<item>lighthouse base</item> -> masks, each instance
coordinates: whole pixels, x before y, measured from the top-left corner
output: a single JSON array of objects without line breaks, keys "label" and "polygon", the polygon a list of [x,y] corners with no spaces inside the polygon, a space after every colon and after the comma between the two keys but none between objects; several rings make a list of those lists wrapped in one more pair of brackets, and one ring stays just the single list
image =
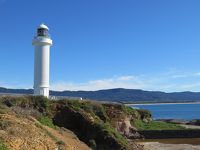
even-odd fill
[{"label": "lighthouse base", "polygon": [[38,88],[34,88],[34,95],[39,96],[39,95],[44,96],[48,98],[49,96],[49,87],[36,87]]}]

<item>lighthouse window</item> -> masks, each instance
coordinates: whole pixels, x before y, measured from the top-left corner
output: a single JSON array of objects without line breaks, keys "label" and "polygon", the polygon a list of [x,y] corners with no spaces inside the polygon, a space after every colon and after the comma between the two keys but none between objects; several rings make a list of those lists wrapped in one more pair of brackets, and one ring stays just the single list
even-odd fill
[{"label": "lighthouse window", "polygon": [[38,36],[48,36],[48,30],[46,29],[41,29],[43,28],[39,29],[38,30],[37,32]]}]

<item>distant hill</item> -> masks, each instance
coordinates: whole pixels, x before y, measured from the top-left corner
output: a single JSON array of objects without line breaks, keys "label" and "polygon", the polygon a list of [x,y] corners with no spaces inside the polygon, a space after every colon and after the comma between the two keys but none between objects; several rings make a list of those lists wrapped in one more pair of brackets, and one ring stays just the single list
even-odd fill
[{"label": "distant hill", "polygon": [[[87,99],[91,99],[103,101],[107,101],[124,102],[126,103],[131,102],[177,102],[200,101],[200,92],[178,92],[168,93],[156,91],[147,91],[136,89],[128,89],[116,88],[118,89],[113,89],[94,91],[50,91],[50,95],[59,96],[79,97],[85,98]],[[33,89],[9,89],[1,87],[0,88],[0,93],[4,93],[23,94],[31,94],[33,93]]]}]

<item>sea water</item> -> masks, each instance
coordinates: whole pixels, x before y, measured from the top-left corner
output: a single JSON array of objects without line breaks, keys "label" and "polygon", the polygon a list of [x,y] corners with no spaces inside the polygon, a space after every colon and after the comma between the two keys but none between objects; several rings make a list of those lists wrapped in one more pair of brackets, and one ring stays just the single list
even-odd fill
[{"label": "sea water", "polygon": [[152,112],[153,118],[154,119],[180,119],[185,120],[200,119],[200,103],[172,103],[168,104],[164,103],[166,104],[136,104],[131,105],[131,107],[136,108],[149,110]]}]

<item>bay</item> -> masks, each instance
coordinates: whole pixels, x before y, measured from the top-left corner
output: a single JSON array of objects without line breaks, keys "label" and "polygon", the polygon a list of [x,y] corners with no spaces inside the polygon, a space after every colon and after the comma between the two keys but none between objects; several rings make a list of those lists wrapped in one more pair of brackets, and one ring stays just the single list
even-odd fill
[{"label": "bay", "polygon": [[200,103],[168,103],[170,104],[165,103],[163,104],[136,104],[130,105],[131,107],[141,109],[145,109],[151,111],[153,116],[153,119],[180,119],[185,120],[200,119]]}]

